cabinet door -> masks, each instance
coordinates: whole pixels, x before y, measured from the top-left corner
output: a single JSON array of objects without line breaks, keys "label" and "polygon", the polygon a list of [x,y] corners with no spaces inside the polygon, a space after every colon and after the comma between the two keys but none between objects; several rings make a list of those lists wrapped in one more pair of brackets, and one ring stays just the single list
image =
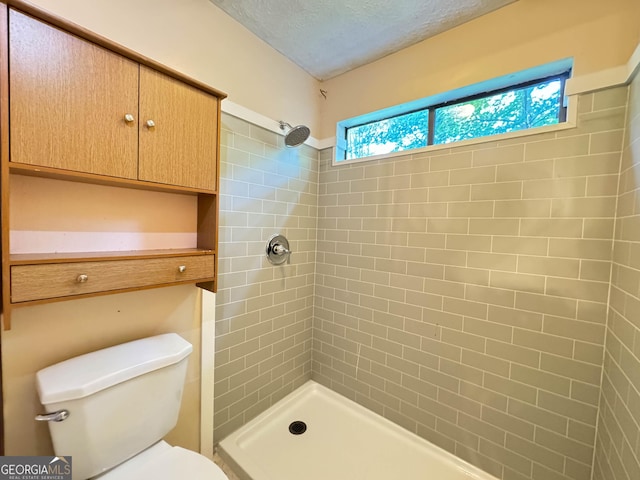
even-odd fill
[{"label": "cabinet door", "polygon": [[218,99],[202,91],[156,71],[140,66],[140,88],[139,179],[161,183],[211,190],[216,190]]},{"label": "cabinet door", "polygon": [[[126,178],[137,178],[138,96],[138,64],[16,11],[11,10],[10,15],[9,61],[10,65],[10,161]],[[134,116],[132,121],[125,121],[126,114]]]}]

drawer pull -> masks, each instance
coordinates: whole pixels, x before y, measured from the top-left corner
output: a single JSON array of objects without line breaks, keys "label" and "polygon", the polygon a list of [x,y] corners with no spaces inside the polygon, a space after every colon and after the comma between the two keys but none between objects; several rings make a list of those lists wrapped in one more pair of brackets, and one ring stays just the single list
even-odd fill
[{"label": "drawer pull", "polygon": [[79,283],[84,283],[88,281],[88,275],[82,274],[80,275],[78,275],[77,279],[76,277],[76,282]]},{"label": "drawer pull", "polygon": [[152,120],[147,120],[146,122],[146,126],[150,129],[155,127],[155,122]]},{"label": "drawer pull", "polygon": [[184,265],[180,265],[178,268],[179,273],[184,273],[186,270],[186,266]]},{"label": "drawer pull", "polygon": [[135,119],[133,115],[131,114],[126,114],[124,117],[125,122],[130,123],[134,122]]}]

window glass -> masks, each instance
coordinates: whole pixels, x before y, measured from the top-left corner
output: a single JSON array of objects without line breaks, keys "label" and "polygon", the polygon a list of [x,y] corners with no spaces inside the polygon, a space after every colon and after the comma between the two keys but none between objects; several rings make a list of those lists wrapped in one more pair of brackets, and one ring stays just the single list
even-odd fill
[{"label": "window glass", "polygon": [[350,159],[383,154],[428,146],[428,125],[429,113],[427,109],[353,127],[347,129],[347,147],[346,158]]},{"label": "window glass", "polygon": [[562,80],[557,79],[550,81],[477,99],[437,108],[435,112],[435,119],[434,144],[446,143],[554,124],[558,123],[561,103],[562,85]]}]

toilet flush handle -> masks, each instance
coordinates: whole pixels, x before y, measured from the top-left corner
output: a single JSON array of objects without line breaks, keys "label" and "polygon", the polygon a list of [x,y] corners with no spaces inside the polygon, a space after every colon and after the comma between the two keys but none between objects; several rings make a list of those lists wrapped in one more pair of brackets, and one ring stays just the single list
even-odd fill
[{"label": "toilet flush handle", "polygon": [[69,411],[65,409],[46,414],[40,414],[35,417],[35,421],[49,421],[60,422],[66,420],[69,416]]}]

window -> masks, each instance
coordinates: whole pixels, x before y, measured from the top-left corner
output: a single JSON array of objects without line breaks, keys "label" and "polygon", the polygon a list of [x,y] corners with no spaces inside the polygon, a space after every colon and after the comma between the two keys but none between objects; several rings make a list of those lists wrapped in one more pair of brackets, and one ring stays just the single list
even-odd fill
[{"label": "window", "polygon": [[566,121],[566,108],[564,104],[564,93],[565,83],[571,73],[566,61],[561,64],[563,71],[556,71],[549,75],[490,90],[485,87],[482,93],[470,94],[418,108],[413,104],[395,107],[390,115],[371,114],[339,123],[337,131],[345,136],[337,143],[342,161],[471,139],[556,124]]}]

